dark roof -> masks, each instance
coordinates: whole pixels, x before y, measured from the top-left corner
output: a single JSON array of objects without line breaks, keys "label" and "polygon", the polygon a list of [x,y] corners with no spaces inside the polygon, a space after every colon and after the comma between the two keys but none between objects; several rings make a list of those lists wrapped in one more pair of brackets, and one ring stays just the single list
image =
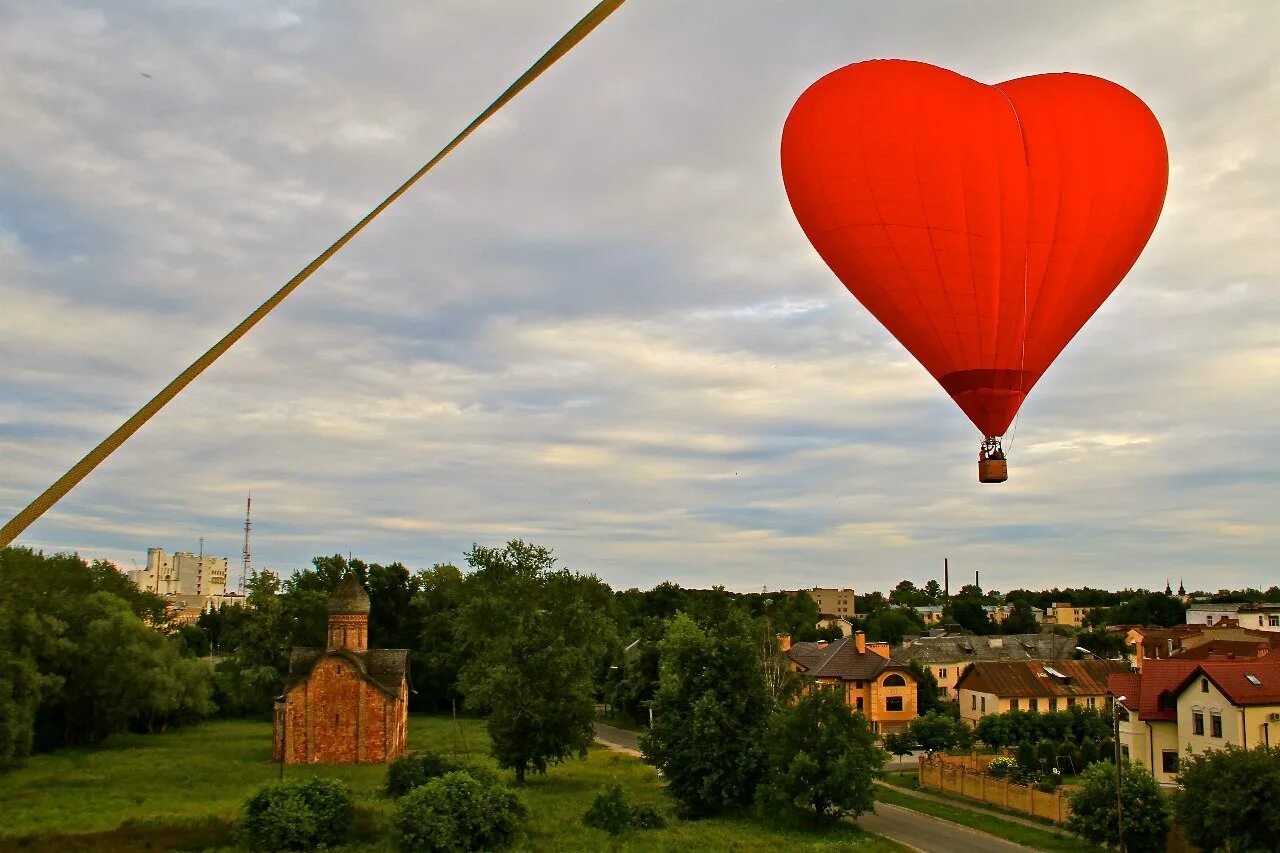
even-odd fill
[{"label": "dark roof", "polygon": [[1257,640],[1211,640],[1201,645],[1176,652],[1173,658],[1185,660],[1194,660],[1234,658],[1256,658],[1266,655],[1274,649],[1273,644]]},{"label": "dark roof", "polygon": [[327,602],[327,606],[329,614],[354,615],[368,615],[371,608],[370,598],[354,573],[348,572],[332,591]]},{"label": "dark roof", "polygon": [[855,638],[849,637],[826,643],[803,642],[793,644],[787,654],[804,669],[805,673],[815,678],[838,678],[844,680],[871,680],[887,668],[902,669],[903,667],[869,649],[860,655],[857,651]]},{"label": "dark roof", "polygon": [[1046,633],[999,636],[958,636],[918,637],[893,650],[891,657],[901,664],[913,659],[923,663],[957,663],[986,660],[1055,660],[1069,657],[1076,643],[1076,638]]},{"label": "dark roof", "polygon": [[1183,660],[1175,657],[1145,660],[1141,673],[1124,673],[1112,674],[1108,680],[1108,692],[1114,696],[1126,696],[1125,706],[1137,713],[1140,720],[1176,720],[1176,704],[1165,696],[1198,666],[1197,662]]},{"label": "dark roof", "polygon": [[1267,656],[1259,659],[1239,661],[1203,660],[1170,691],[1175,698],[1198,678],[1207,677],[1235,706],[1280,704],[1280,657]]},{"label": "dark roof", "polygon": [[1063,659],[1044,661],[977,661],[968,668],[956,683],[956,690],[969,689],[994,694],[1001,697],[1038,697],[1103,695],[1107,692],[1107,681],[1110,674],[1131,672],[1125,661],[1093,660],[1082,661]]},{"label": "dark roof", "polygon": [[409,649],[373,649],[361,652],[347,649],[337,649],[329,650],[299,647],[292,650],[289,673],[285,688],[286,692],[298,683],[308,677],[321,659],[331,656],[341,657],[352,663],[364,678],[388,694],[397,695],[402,682],[408,678],[409,660]]}]

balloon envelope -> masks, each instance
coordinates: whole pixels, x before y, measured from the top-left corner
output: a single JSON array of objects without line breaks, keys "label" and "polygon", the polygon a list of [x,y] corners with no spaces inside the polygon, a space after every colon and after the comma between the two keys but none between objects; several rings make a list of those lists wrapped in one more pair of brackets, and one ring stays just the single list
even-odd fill
[{"label": "balloon envelope", "polygon": [[1123,87],[1093,76],[1067,73],[1036,75],[989,86],[926,63],[878,59],[850,65],[822,77],[801,95],[785,122],[781,145],[782,177],[796,217],[814,247],[848,289],[932,374],[985,436],[1003,436],[1030,389],[1133,265],[1155,227],[1167,187],[1168,157],[1162,130],[1146,105]]}]

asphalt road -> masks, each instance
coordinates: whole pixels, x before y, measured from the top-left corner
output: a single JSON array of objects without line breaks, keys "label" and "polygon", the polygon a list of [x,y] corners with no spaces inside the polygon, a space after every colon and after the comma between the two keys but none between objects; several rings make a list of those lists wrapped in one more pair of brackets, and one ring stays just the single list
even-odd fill
[{"label": "asphalt road", "polygon": [[[1032,849],[974,830],[899,807],[877,802],[875,814],[864,814],[857,822],[863,829],[888,837],[924,853],[1024,853]],[[595,727],[598,740],[609,746],[634,751],[639,749],[637,733],[598,723]],[[904,768],[917,766],[913,757],[901,762]]]}]

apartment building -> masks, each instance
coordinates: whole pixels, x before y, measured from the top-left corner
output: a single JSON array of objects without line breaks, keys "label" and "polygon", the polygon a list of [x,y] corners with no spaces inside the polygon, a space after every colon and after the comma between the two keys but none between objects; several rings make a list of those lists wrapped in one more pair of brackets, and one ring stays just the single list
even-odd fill
[{"label": "apartment building", "polygon": [[1068,603],[1054,603],[1044,611],[1043,622],[1047,624],[1067,625],[1079,628],[1083,625],[1084,619],[1094,608],[1090,607],[1078,607]]}]

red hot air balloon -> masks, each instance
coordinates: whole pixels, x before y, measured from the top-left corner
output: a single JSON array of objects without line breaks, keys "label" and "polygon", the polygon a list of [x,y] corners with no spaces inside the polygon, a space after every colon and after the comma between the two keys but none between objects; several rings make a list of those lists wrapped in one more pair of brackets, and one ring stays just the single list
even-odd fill
[{"label": "red hot air balloon", "polygon": [[1008,475],[999,441],[1037,380],[1132,267],[1155,227],[1167,188],[1168,158],[1162,130],[1146,104],[1121,86],[1093,76],[1065,73],[1030,76],[990,86],[918,61],[878,60],[852,64],[822,77],[801,95],[785,122],[781,145],[782,174],[793,211],[813,246],[847,288],[936,379],[984,435],[979,460],[980,481],[1000,482]]}]

